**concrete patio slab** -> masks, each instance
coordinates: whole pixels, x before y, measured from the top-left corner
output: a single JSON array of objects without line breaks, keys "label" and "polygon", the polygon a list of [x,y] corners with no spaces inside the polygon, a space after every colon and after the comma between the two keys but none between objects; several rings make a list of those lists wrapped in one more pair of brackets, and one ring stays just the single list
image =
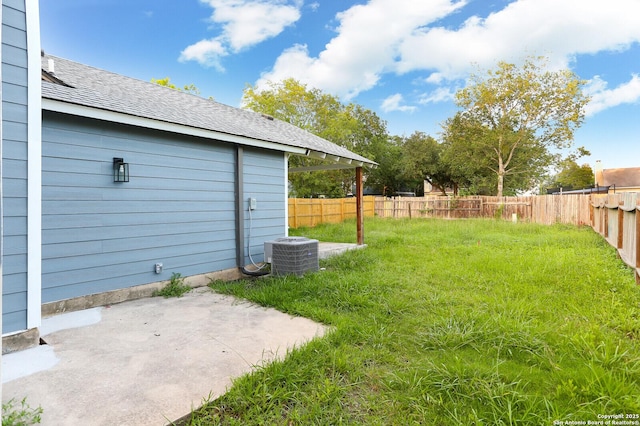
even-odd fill
[{"label": "concrete patio slab", "polygon": [[200,287],[180,298],[144,298],[110,306],[63,314],[45,319],[41,329],[46,345],[2,356],[3,386],[2,393],[3,403],[13,398],[19,401],[26,397],[30,407],[43,407],[42,425],[164,425],[187,414],[208,396],[216,397],[222,394],[234,378],[251,371],[254,367],[285,355],[288,349],[324,334],[325,327],[307,319],[288,315],[215,293],[206,287]]},{"label": "concrete patio slab", "polygon": [[319,259],[324,259],[336,255],[338,255],[350,250],[361,249],[366,247],[366,244],[360,245],[353,243],[341,243],[323,242],[319,242],[318,249],[318,255]]}]

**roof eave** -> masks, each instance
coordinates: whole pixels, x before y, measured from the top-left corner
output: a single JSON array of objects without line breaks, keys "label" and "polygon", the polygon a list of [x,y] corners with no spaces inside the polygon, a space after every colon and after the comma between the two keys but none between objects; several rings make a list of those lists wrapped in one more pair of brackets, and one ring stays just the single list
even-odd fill
[{"label": "roof eave", "polygon": [[50,111],[130,125],[151,129],[217,140],[225,142],[254,147],[275,150],[300,155],[309,155],[308,149],[272,142],[245,137],[240,135],[236,135],[163,121],[102,109],[87,106],[48,98],[42,98],[42,109]]},{"label": "roof eave", "polygon": [[377,166],[375,164],[359,162],[354,162],[349,165],[339,163],[335,163],[323,165],[307,166],[297,167],[293,168],[289,168],[288,171],[292,173],[299,172],[309,172],[327,170],[332,170],[353,169],[359,167],[367,166],[371,168],[376,168]]},{"label": "roof eave", "polygon": [[366,166],[372,168],[376,168],[378,164],[371,161],[363,161],[344,157],[340,157],[336,155],[328,154],[324,152],[313,150],[308,150],[306,156],[311,158],[330,161],[332,163],[309,166],[304,166],[289,168],[289,172],[307,172],[325,170],[351,169]]}]

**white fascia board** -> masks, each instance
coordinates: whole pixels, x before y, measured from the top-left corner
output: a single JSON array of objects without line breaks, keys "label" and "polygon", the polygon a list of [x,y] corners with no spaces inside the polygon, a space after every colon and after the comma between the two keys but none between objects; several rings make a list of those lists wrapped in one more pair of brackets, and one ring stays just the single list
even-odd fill
[{"label": "white fascia board", "polygon": [[342,162],[326,164],[310,166],[304,166],[292,168],[288,170],[290,173],[303,172],[308,172],[328,170],[354,169],[358,167],[366,166],[372,169],[378,166],[375,164],[359,162],[360,161],[354,161],[349,164],[341,163]]},{"label": "white fascia board", "polygon": [[181,134],[199,137],[248,146],[280,151],[301,155],[306,155],[307,149],[274,142],[264,141],[238,135],[234,135],[216,131],[203,129],[167,122],[111,111],[55,100],[44,98],[42,101],[42,109],[57,112],[135,126]]},{"label": "white fascia board", "polygon": [[337,163],[330,163],[332,164],[327,164],[311,166],[304,166],[292,168],[288,170],[290,173],[319,171],[334,170],[354,169],[357,167],[354,165],[349,165]]},{"label": "white fascia board", "polygon": [[325,159],[327,156],[327,154],[322,152],[309,150],[306,154],[306,156],[313,158],[321,159]]},{"label": "white fascia board", "polygon": [[27,175],[28,179],[27,188],[27,262],[28,266],[27,283],[27,329],[41,327],[41,311],[42,231],[42,184],[42,146],[41,73],[41,52],[39,10],[39,0],[25,0],[27,40],[28,89],[27,126],[28,149],[27,156]]}]

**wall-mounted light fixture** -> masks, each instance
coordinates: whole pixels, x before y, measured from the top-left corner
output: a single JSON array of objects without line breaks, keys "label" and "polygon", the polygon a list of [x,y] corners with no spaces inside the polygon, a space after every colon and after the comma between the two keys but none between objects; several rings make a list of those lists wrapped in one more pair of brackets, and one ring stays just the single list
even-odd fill
[{"label": "wall-mounted light fixture", "polygon": [[129,182],[129,164],[124,162],[123,158],[113,158],[113,174],[114,182]]}]

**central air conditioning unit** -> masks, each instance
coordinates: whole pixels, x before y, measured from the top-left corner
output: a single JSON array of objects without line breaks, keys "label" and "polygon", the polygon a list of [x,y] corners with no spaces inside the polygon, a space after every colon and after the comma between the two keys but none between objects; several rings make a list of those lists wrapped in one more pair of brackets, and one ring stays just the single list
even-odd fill
[{"label": "central air conditioning unit", "polygon": [[271,264],[271,274],[278,275],[294,274],[300,276],[307,272],[319,270],[318,251],[318,240],[310,239],[303,237],[284,237],[264,243],[265,257],[265,261]]}]

